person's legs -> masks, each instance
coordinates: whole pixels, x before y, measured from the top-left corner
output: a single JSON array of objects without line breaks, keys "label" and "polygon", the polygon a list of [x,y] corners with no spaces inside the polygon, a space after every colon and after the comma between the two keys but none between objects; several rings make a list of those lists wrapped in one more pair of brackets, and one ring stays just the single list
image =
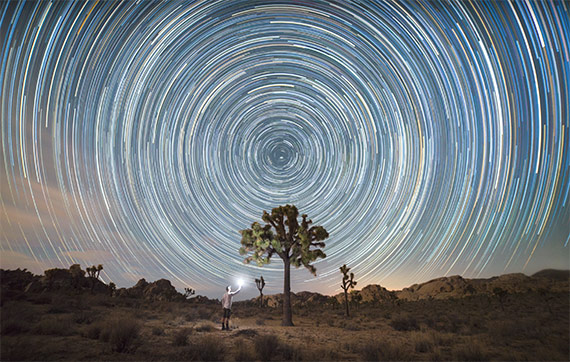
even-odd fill
[{"label": "person's legs", "polygon": [[222,326],[222,330],[223,330],[227,329],[225,328],[226,318],[226,308],[223,308]]},{"label": "person's legs", "polygon": [[226,322],[225,326],[226,330],[230,330],[229,327],[229,322],[231,314],[231,309],[226,309],[227,312],[226,317]]}]

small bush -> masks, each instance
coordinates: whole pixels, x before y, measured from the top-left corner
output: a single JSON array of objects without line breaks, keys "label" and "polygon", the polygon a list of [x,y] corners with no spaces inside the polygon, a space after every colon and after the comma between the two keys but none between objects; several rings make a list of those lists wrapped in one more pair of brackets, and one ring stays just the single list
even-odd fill
[{"label": "small bush", "polygon": [[159,336],[165,335],[164,334],[164,330],[162,328],[155,326],[153,327],[152,328],[152,335]]},{"label": "small bush", "polygon": [[18,320],[17,320],[9,319],[11,320],[6,320],[2,321],[1,326],[1,334],[2,336],[7,335],[12,335],[24,333],[28,331],[29,327],[24,323]]},{"label": "small bush", "polygon": [[298,361],[302,360],[302,352],[298,347],[283,343],[280,343],[279,350],[284,360],[289,361]]},{"label": "small bush", "polygon": [[98,324],[93,324],[91,325],[84,331],[83,336],[90,339],[99,339],[101,334],[102,327],[100,323],[96,323]]},{"label": "small bush", "polygon": [[212,325],[208,323],[204,323],[197,327],[196,326],[196,331],[201,332],[212,332],[216,329]]},{"label": "small bush", "polygon": [[93,314],[85,311],[81,311],[76,313],[73,315],[73,321],[78,324],[91,324],[93,321]]},{"label": "small bush", "polygon": [[38,294],[40,295],[35,295],[28,297],[28,299],[31,303],[41,305],[48,304],[52,303],[52,298],[50,295]]},{"label": "small bush", "polygon": [[409,315],[407,316],[401,316],[397,317],[390,322],[390,326],[392,326],[395,330],[402,331],[406,331],[419,330],[419,327],[416,319]]},{"label": "small bush", "polygon": [[192,330],[188,328],[184,328],[186,329],[181,329],[176,331],[173,336],[172,344],[175,346],[187,346],[188,344],[188,336],[191,334]]},{"label": "small bush", "polygon": [[397,361],[404,361],[412,359],[410,355],[406,349],[404,345],[396,343],[389,343],[377,341],[371,341],[365,345],[362,349],[362,355],[365,360],[370,361],[378,361],[382,360]]},{"label": "small bush", "polygon": [[279,346],[279,341],[276,335],[260,335],[255,338],[254,343],[255,349],[259,359],[263,361],[267,361],[271,359],[271,358],[276,352]]},{"label": "small bush", "polygon": [[346,330],[351,331],[359,331],[363,329],[362,324],[352,321],[350,322],[344,323],[342,327]]},{"label": "small bush", "polygon": [[111,345],[113,350],[120,353],[127,353],[132,352],[136,349],[140,330],[140,325],[134,318],[121,318],[120,319],[114,320],[108,323],[106,327],[101,331],[100,338],[104,341],[108,341]]},{"label": "small bush", "polygon": [[49,318],[43,319],[33,328],[32,332],[36,334],[43,335],[51,335],[68,336],[73,334],[74,332],[73,326],[70,319],[63,317],[57,318]]},{"label": "small bush", "polygon": [[485,354],[483,349],[480,344],[474,341],[470,341],[463,345],[456,347],[453,354],[455,360],[466,361],[484,361],[489,360]]},{"label": "small bush", "polygon": [[255,323],[257,324],[255,325],[261,326],[265,325],[265,321],[264,319],[258,318],[259,319],[256,319]]},{"label": "small bush", "polygon": [[411,338],[413,342],[415,347],[415,351],[421,353],[431,352],[432,351],[434,346],[433,339],[429,336],[423,333],[414,333]]},{"label": "small bush", "polygon": [[240,338],[235,341],[234,347],[234,357],[235,361],[252,361],[256,359],[255,353],[251,348],[251,344],[247,342],[244,338]]},{"label": "small bush", "polygon": [[213,335],[206,335],[201,338],[198,343],[194,345],[194,350],[196,351],[198,360],[207,361],[220,361],[224,359],[226,351],[224,345],[220,339]]},{"label": "small bush", "polygon": [[200,307],[196,310],[198,318],[204,320],[209,320],[213,314],[211,310],[209,308],[205,307]]}]

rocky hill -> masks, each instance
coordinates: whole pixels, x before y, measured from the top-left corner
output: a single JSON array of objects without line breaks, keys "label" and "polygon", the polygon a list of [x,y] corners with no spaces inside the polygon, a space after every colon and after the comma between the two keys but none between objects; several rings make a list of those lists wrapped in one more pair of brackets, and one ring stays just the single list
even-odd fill
[{"label": "rocky hill", "polygon": [[510,294],[532,292],[543,290],[554,292],[568,291],[569,285],[568,271],[553,271],[545,270],[535,274],[532,276],[528,276],[521,273],[507,274],[486,279],[466,279],[459,276],[444,277],[431,280],[425,283],[420,284],[416,284],[395,293],[399,299],[407,300],[461,298],[472,295],[489,294],[494,294],[498,288]]},{"label": "rocky hill", "polygon": [[[416,284],[399,291],[390,291],[380,285],[372,284],[358,290],[351,290],[349,300],[354,303],[364,303],[373,304],[399,300],[409,300],[461,298],[476,295],[492,295],[502,291],[511,294],[531,292],[569,292],[570,271],[547,269],[530,276],[519,273],[502,275],[486,279],[467,279],[460,276],[454,276],[437,278],[424,283]],[[145,279],[139,280],[132,288],[122,288],[115,290],[114,285],[106,285],[96,277],[85,276],[85,272],[76,264],[67,269],[56,268],[45,271],[45,275],[37,276],[25,270],[0,270],[1,294],[13,292],[35,293],[52,292],[86,292],[112,295],[118,297],[143,299],[153,301],[183,301],[187,298],[178,292],[169,280],[163,279],[148,283]],[[312,292],[304,291],[291,294],[291,302],[293,307],[303,307],[317,305],[332,305],[344,302],[344,294],[340,293],[332,297]],[[273,308],[282,306],[282,294],[264,295],[264,305]],[[206,304],[218,303],[218,301],[199,296],[188,300],[193,303]],[[259,298],[237,303],[259,304]]]},{"label": "rocky hill", "polygon": [[[497,292],[497,288],[509,294],[544,291],[555,292],[569,292],[570,270],[544,270],[530,276],[520,273],[506,274],[486,279],[467,279],[460,276],[440,277],[424,283],[416,284],[402,290],[391,291],[377,284],[371,284],[359,290],[352,290],[349,295],[349,300],[358,303],[368,303],[372,304],[398,300],[409,300],[461,298],[476,295],[491,295]],[[313,303],[331,303],[331,298],[317,293],[305,292],[291,293],[292,306],[304,306]],[[282,294],[264,295],[264,304],[270,307],[279,307],[282,299]],[[332,297],[338,303],[344,303],[344,293],[339,293]],[[259,298],[254,298],[248,302],[259,303]]]},{"label": "rocky hill", "polygon": [[85,271],[81,269],[78,264],[74,264],[68,269],[57,268],[46,270],[42,276],[35,275],[25,269],[9,270],[0,270],[0,278],[2,291],[19,291],[29,293],[56,292],[74,292],[74,293],[86,291],[97,294],[111,294],[113,290],[112,286],[107,285],[95,277],[89,276],[85,276]]},{"label": "rocky hill", "polygon": [[143,278],[138,281],[135,286],[128,288],[120,288],[114,294],[119,297],[125,297],[136,298],[154,301],[182,301],[186,299],[183,295],[177,292],[174,286],[172,286],[170,280],[162,279],[149,283]]}]

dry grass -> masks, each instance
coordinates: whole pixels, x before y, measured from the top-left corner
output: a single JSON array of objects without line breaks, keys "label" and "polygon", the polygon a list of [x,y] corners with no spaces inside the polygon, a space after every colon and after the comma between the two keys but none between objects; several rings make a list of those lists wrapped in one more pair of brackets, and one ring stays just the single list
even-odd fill
[{"label": "dry grass", "polygon": [[102,329],[100,333],[100,339],[110,344],[113,351],[121,353],[129,353],[134,352],[138,346],[140,331],[141,327],[138,321],[131,317],[122,317],[108,321],[106,325]]},{"label": "dry grass", "polygon": [[233,351],[234,355],[234,361],[255,361],[256,357],[255,351],[251,348],[251,344],[244,338],[237,338],[234,343]]},{"label": "dry grass", "polygon": [[406,345],[396,342],[389,343],[384,341],[370,341],[363,346],[361,353],[365,361],[407,361],[413,359]]},{"label": "dry grass", "polygon": [[[296,309],[304,315],[294,314],[295,328],[280,327],[281,310],[236,304],[232,323],[238,323],[233,331],[221,331],[210,319],[219,319],[219,305],[199,305],[165,302],[146,302],[106,297],[72,296],[60,297],[31,295],[17,300],[4,300],[1,309],[1,360],[237,360],[434,360],[569,360],[569,301],[564,292],[550,300],[550,311],[540,307],[543,300],[530,293],[511,298],[503,311],[498,303],[480,298],[469,298],[462,300],[437,300],[363,305],[353,310],[350,318],[344,317],[342,307]],[[53,300],[63,303],[63,309],[54,308]]]},{"label": "dry grass", "polygon": [[191,334],[192,333],[192,329],[188,328],[184,328],[175,331],[172,338],[172,345],[175,346],[187,346],[188,344],[188,338]]},{"label": "dry grass", "polygon": [[277,353],[277,349],[279,346],[279,340],[277,336],[272,334],[270,335],[261,335],[257,336],[254,340],[254,345],[256,353],[259,359],[266,361],[271,359],[271,357]]}]

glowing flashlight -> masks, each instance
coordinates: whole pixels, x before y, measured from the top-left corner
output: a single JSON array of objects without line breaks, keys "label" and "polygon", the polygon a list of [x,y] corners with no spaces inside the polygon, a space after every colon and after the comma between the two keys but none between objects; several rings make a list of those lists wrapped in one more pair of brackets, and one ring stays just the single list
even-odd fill
[{"label": "glowing flashlight", "polygon": [[239,287],[242,287],[244,283],[243,279],[239,279],[238,282]]}]

